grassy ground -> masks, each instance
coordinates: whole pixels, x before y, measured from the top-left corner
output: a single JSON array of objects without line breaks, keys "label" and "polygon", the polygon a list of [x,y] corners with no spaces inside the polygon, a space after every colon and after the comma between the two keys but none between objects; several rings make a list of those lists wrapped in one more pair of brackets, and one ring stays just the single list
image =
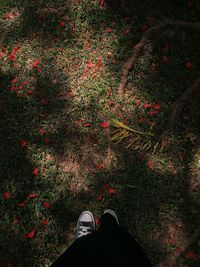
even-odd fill
[{"label": "grassy ground", "polygon": [[[199,118],[200,111],[199,90],[194,100],[185,106],[182,118],[175,132],[171,134],[166,132],[166,125],[173,103],[190,84],[193,77],[200,67],[199,36],[196,32],[178,31],[171,28],[167,34],[161,33],[156,42],[150,43],[136,63],[130,74],[125,96],[122,100],[116,93],[121,68],[131,53],[133,45],[139,40],[146,25],[151,25],[164,14],[172,18],[196,21],[200,8],[198,1],[193,1],[191,6],[190,1],[152,1],[136,1],[131,11],[132,19],[121,14],[121,10],[109,3],[105,8],[100,7],[99,1],[84,0],[80,1],[36,1],[8,1],[0,0],[0,78],[1,82],[0,95],[0,171],[2,196],[0,200],[0,266],[48,266],[74,241],[76,221],[81,211],[88,209],[98,218],[106,207],[113,208],[118,214],[121,222],[133,235],[144,248],[151,261],[156,264],[170,252],[176,252],[191,232],[199,226],[200,181]],[[165,140],[165,149],[161,149],[139,152],[134,147],[127,150],[125,142],[116,144],[109,139],[114,131],[113,127],[102,127],[113,117],[140,131],[149,131],[153,124],[156,135],[156,143]],[[177,266],[200,266],[198,241],[179,257]],[[158,112],[154,114],[148,111],[155,110],[156,103]]]}]

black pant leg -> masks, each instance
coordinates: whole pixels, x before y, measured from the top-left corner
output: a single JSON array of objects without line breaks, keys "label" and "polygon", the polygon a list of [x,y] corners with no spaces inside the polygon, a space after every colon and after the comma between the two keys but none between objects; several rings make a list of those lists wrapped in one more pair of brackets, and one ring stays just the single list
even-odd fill
[{"label": "black pant leg", "polygon": [[104,266],[127,267],[131,266],[140,267],[150,267],[152,266],[149,261],[141,247],[136,243],[131,235],[124,229],[116,223],[115,219],[109,214],[102,215],[101,221],[100,228],[92,233],[75,241],[67,250],[63,255],[61,255],[51,267],[79,266],[84,267],[88,267],[93,266],[97,267]]}]

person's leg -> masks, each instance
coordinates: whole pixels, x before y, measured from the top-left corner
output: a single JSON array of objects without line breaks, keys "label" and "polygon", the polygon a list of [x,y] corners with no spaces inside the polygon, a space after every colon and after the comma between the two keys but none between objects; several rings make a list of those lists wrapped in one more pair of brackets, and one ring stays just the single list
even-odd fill
[{"label": "person's leg", "polygon": [[[95,267],[100,266],[104,266],[127,267],[131,266],[142,267],[147,267],[152,266],[148,260],[145,254],[140,246],[136,243],[131,235],[123,228],[119,224],[118,219],[113,211],[106,211],[101,217],[99,229],[91,234],[83,236],[87,231],[79,227],[82,223],[80,218],[76,228],[82,231],[77,230],[77,237],[79,237],[55,263],[50,267],[73,266],[89,267],[95,265]],[[90,224],[94,220],[90,219]],[[88,226],[85,223],[84,226]]]},{"label": "person's leg", "polygon": [[[86,236],[91,234],[95,229],[95,221],[93,215],[90,211],[84,211],[79,217],[77,224],[76,231],[76,240],[66,251],[66,252],[61,255],[51,266],[52,267],[72,266],[79,266],[80,260],[84,258],[84,255],[85,251],[89,245],[89,244],[85,245],[85,243],[89,239],[85,238]],[[81,266],[85,266],[84,264]]]}]

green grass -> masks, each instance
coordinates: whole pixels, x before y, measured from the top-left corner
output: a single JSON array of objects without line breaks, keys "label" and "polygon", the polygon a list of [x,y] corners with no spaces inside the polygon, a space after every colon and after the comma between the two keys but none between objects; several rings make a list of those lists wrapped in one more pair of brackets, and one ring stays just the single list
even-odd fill
[{"label": "green grass", "polygon": [[[7,266],[10,260],[14,266],[48,266],[74,241],[76,221],[81,211],[89,208],[98,218],[106,207],[113,208],[118,214],[122,225],[128,229],[143,247],[152,262],[156,264],[170,252],[181,246],[182,238],[185,232],[190,233],[199,225],[199,203],[200,198],[199,183],[200,154],[199,145],[199,117],[200,111],[198,91],[193,101],[185,105],[183,115],[173,135],[166,132],[166,124],[174,102],[184,89],[190,85],[200,66],[198,42],[199,36],[196,32],[171,30],[170,37],[162,33],[156,41],[149,44],[130,72],[125,96],[122,100],[117,94],[121,68],[131,53],[133,45],[141,39],[140,27],[149,23],[151,17],[158,19],[163,15],[188,20],[196,20],[200,9],[198,1],[194,1],[192,10],[188,9],[185,1],[154,3],[135,1],[133,17],[131,21],[123,17],[119,9],[110,7],[101,10],[98,1],[86,0],[66,5],[66,1],[39,1],[35,2],[23,1],[1,1],[0,21],[1,25],[0,52],[0,79],[1,83],[0,96],[0,179],[1,183],[0,216],[0,266]],[[154,123],[155,139],[159,144],[157,151],[139,152],[134,148],[126,149],[126,141],[118,144],[110,142],[110,138],[115,131],[113,127],[102,129],[101,123],[114,117],[140,131],[149,131],[150,125]],[[178,264],[188,266],[199,266],[199,258],[195,260],[188,259],[186,252],[178,258]],[[157,102],[161,107],[160,111],[153,117],[144,106],[147,102],[153,107]],[[37,11],[47,7],[58,8],[58,12],[45,13],[42,18]],[[117,195],[110,195],[103,188],[107,182],[111,188],[117,189]],[[24,236],[34,228],[36,232],[35,238],[29,240]],[[21,48],[16,52],[14,61],[10,61],[10,54],[16,46]],[[193,67],[190,71],[184,66],[188,60],[192,61]],[[11,192],[11,198],[6,200],[2,196],[5,191]],[[196,254],[200,253],[198,243],[191,248]],[[20,143],[23,138],[27,141],[27,146],[23,149]],[[163,139],[166,145],[162,152],[159,147]],[[162,51],[167,42],[171,45],[168,51]],[[45,201],[51,203],[48,210],[42,205]],[[164,54],[170,59],[168,64],[163,63]],[[22,201],[27,201],[23,208],[16,205]],[[46,227],[40,222],[46,218],[49,223]],[[32,192],[38,195],[33,199],[27,198]],[[103,189],[103,198],[100,202],[97,198]],[[7,13],[15,14],[10,19],[4,17]],[[37,175],[32,174],[36,167],[39,171]],[[32,68],[33,62],[39,61],[38,65]],[[17,86],[19,90],[12,90],[11,86]],[[154,63],[155,71],[149,70]],[[17,83],[11,83],[16,77]],[[97,168],[102,163],[104,168]],[[64,21],[64,27],[59,24]],[[85,127],[89,122],[91,127]]]}]

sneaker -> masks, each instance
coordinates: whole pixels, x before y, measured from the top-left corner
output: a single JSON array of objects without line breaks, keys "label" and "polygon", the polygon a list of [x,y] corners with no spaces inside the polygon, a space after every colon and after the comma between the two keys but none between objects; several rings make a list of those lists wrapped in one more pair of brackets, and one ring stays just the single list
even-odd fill
[{"label": "sneaker", "polygon": [[107,214],[107,213],[113,216],[117,222],[118,226],[119,224],[119,220],[116,214],[113,210],[109,209],[108,209],[106,210],[105,210],[103,214]]},{"label": "sneaker", "polygon": [[90,211],[84,211],[79,217],[77,224],[77,239],[83,236],[85,236],[91,233],[95,230],[95,221],[93,215]]}]

